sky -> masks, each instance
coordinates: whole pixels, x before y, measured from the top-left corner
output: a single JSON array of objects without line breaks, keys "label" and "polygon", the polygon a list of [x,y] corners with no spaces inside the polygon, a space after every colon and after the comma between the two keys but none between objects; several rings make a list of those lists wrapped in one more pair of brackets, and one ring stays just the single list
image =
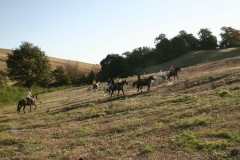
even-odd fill
[{"label": "sky", "polygon": [[109,54],[121,54],[128,51],[131,52],[136,48],[145,46],[155,48],[154,39],[163,33],[169,40],[180,33],[179,31],[184,30],[198,38],[197,33],[203,28],[209,28],[219,41],[220,39],[221,27],[231,27],[240,31],[240,0],[0,0],[0,48],[11,49],[19,48],[22,42],[28,42],[40,48],[47,56],[69,60],[84,62],[94,64],[99,64]]}]

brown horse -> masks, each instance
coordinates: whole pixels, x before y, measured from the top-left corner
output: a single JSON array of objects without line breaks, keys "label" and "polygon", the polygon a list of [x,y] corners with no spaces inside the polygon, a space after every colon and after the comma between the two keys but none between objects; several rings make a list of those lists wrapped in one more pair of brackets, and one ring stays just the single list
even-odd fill
[{"label": "brown horse", "polygon": [[151,89],[150,88],[151,82],[155,80],[155,77],[151,76],[147,79],[141,80],[140,79],[137,83],[137,89],[138,87],[137,93],[140,89],[142,93],[143,92],[142,89],[143,86],[148,86],[148,89],[147,90]]},{"label": "brown horse", "polygon": [[[116,95],[119,95],[120,89],[123,93],[123,95],[125,95],[124,92],[123,87],[125,84],[128,85],[128,82],[125,80],[123,80],[123,81],[119,83],[115,83],[109,87],[109,95],[112,97],[113,92],[116,90],[118,90],[118,94]],[[111,91],[111,95],[110,93]]]},{"label": "brown horse", "polygon": [[175,72],[169,72],[167,75],[167,80],[171,80],[170,77],[173,76],[174,76],[174,82],[175,80],[175,76],[176,76],[178,80],[178,71],[181,71],[180,67],[176,67],[175,70]]},{"label": "brown horse", "polygon": [[35,105],[35,109],[34,110],[36,109],[37,105],[36,106],[36,101],[38,98],[37,94],[35,94],[31,97],[35,100],[33,102],[28,99],[23,99],[19,101],[17,108],[17,113],[20,113],[20,110],[23,106],[23,111],[25,114],[25,108],[26,106],[30,106],[30,113],[31,111],[31,105]]}]

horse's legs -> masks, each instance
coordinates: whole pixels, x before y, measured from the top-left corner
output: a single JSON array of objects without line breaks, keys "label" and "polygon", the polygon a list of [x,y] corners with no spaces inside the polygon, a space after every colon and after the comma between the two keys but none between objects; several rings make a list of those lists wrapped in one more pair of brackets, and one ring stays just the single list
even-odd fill
[{"label": "horse's legs", "polygon": [[124,89],[123,91],[122,89],[123,95],[126,95],[124,93]]},{"label": "horse's legs", "polygon": [[148,90],[147,88],[148,92],[150,88],[150,83],[148,86]]},{"label": "horse's legs", "polygon": [[25,106],[24,104],[23,109],[24,114],[25,114],[25,110],[26,104]]},{"label": "horse's legs", "polygon": [[111,98],[114,91],[112,88],[111,96],[110,96]]},{"label": "horse's legs", "polygon": [[142,89],[142,86],[140,86],[141,93],[142,91],[143,93]]},{"label": "horse's legs", "polygon": [[21,108],[21,106],[20,101],[17,107],[17,113],[19,113]]}]

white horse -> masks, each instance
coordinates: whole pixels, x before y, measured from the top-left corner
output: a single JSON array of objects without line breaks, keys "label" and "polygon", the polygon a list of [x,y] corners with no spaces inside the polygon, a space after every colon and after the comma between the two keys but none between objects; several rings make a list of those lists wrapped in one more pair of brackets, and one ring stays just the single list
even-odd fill
[{"label": "white horse", "polygon": [[90,85],[87,89],[87,91],[92,91],[93,90],[98,91],[99,90],[100,82],[97,82],[95,87],[95,85]]},{"label": "white horse", "polygon": [[156,77],[154,84],[158,85],[160,82],[165,82],[166,81],[168,72],[166,72],[165,75],[160,74],[158,77]]},{"label": "white horse", "polygon": [[106,94],[109,90],[109,87],[112,85],[107,84],[103,86],[103,90]]}]

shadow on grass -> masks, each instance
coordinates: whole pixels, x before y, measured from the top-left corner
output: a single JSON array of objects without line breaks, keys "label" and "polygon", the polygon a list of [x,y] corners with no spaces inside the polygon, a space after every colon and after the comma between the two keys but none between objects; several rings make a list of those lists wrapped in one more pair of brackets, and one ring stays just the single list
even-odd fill
[{"label": "shadow on grass", "polygon": [[101,98],[100,100],[100,98],[96,100],[96,99],[89,101],[79,102],[67,103],[68,107],[63,108],[54,110],[55,111],[51,111],[51,113],[48,113],[54,115],[54,114],[58,114],[60,112],[66,112],[80,108],[87,107],[91,106],[91,103],[95,103],[95,105],[105,103],[119,100],[123,100],[127,98],[133,98],[140,95],[145,95],[149,93],[150,92],[137,92],[139,93],[135,93],[128,95],[125,94],[125,97],[124,95],[114,96],[116,97]]}]

